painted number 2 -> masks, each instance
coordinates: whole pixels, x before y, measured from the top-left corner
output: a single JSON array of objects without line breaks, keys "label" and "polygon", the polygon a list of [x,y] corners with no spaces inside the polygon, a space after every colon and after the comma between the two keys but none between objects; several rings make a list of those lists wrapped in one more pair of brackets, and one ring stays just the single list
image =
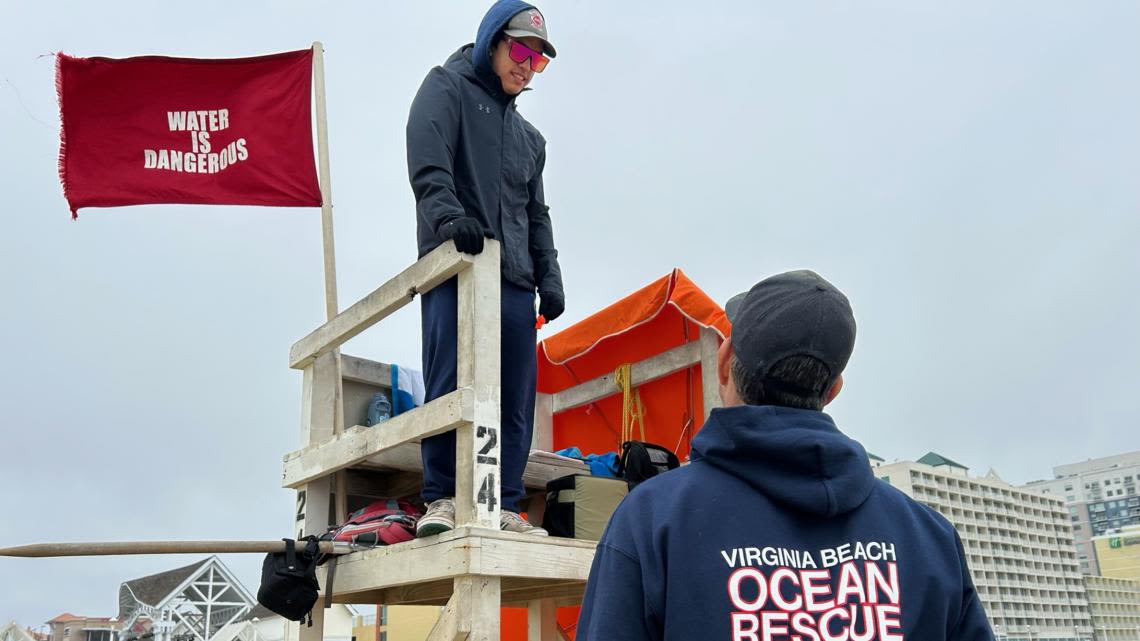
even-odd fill
[{"label": "painted number 2", "polygon": [[[477,438],[487,438],[478,452],[476,460],[477,464],[498,465],[498,458],[490,454],[498,445],[498,429],[479,425],[476,431]],[[496,474],[491,472],[484,477],[479,489],[477,497],[477,502],[486,506],[488,510],[493,511],[498,503],[498,493],[495,487]]]},{"label": "painted number 2", "polygon": [[298,526],[298,539],[302,538],[304,533],[305,510],[306,502],[306,490],[301,490],[297,492],[297,503],[296,522]]},{"label": "painted number 2", "polygon": [[479,451],[477,458],[477,463],[494,465],[498,463],[497,458],[488,454],[498,445],[497,429],[483,426],[478,426],[477,431],[477,438],[487,437],[487,440]]}]

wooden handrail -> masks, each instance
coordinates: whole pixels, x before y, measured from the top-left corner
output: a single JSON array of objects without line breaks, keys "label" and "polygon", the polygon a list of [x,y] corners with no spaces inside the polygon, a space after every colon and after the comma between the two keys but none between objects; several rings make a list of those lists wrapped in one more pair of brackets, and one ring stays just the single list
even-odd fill
[{"label": "wooden handrail", "polygon": [[342,435],[332,437],[286,457],[284,464],[283,486],[297,488],[336,471],[349,468],[375,455],[411,442],[418,442],[425,438],[452,430],[465,421],[470,422],[473,410],[474,397],[470,388],[461,388],[411,411],[396,416],[373,428],[351,429]]},{"label": "wooden handrail", "polygon": [[[320,355],[331,351],[411,302],[417,294],[427,292],[468,268],[474,263],[474,257],[457,251],[452,240],[448,241],[434,250],[357,302],[349,307],[293,345],[290,351],[290,368],[303,369],[312,363]],[[489,239],[487,243],[498,242]]]},{"label": "wooden handrail", "polygon": [[[696,342],[689,342],[640,362],[631,364],[631,386],[636,387],[692,366],[701,362],[700,344]],[[553,413],[558,413],[607,398],[622,391],[614,384],[614,376],[612,372],[553,394]]]}]

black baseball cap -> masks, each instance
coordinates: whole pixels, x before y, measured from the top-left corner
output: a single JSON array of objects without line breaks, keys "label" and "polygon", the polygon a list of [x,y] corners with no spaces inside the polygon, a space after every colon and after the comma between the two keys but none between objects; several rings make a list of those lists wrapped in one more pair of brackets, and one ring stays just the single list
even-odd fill
[{"label": "black baseball cap", "polygon": [[731,338],[736,358],[749,370],[765,379],[774,364],[787,357],[801,355],[815,357],[829,368],[833,380],[843,371],[853,350],[856,333],[856,323],[847,297],[829,282],[814,272],[807,270],[797,270],[776,275],[760,281],[748,291],[734,296],[725,306],[726,315],[733,326]]}]

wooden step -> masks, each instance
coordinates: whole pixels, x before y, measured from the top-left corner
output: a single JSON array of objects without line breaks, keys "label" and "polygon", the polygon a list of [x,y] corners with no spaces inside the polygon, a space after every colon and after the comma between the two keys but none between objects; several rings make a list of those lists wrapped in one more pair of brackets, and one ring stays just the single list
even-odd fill
[{"label": "wooden step", "polygon": [[[580,603],[596,547],[596,542],[554,537],[546,537],[466,527],[432,537],[345,555],[338,559],[332,588],[334,602],[361,604],[410,605],[445,605],[453,590],[454,578],[462,576],[501,576],[501,601],[503,605],[523,605],[537,599],[557,599],[560,605]],[[322,586],[326,586],[327,565],[317,574]]]},{"label": "wooden step", "polygon": [[[419,443],[406,443],[367,457],[341,469],[348,469],[358,483],[370,485],[369,492],[356,492],[350,486],[350,494],[397,497],[412,494],[412,490],[406,489],[411,481],[422,477],[422,462]],[[588,465],[582,461],[559,456],[548,452],[531,451],[523,478],[525,487],[534,490],[544,490],[548,481],[574,474],[591,474]],[[305,449],[286,455],[285,463],[286,471],[283,487],[298,487],[308,480],[291,482],[288,473],[290,462],[305,455]],[[341,438],[352,439],[352,430],[347,430]],[[370,476],[371,480],[361,480]],[[386,486],[392,489],[382,489]]]},{"label": "wooden step", "polygon": [[[472,391],[463,388],[376,426],[354,426],[317,444],[292,452],[284,457],[283,487],[299,488],[316,479],[328,476],[340,470],[360,470],[422,472],[422,465],[418,441],[424,437],[448,431],[469,416]],[[589,474],[588,466],[583,462],[542,452],[532,452],[524,476],[524,485],[533,488],[544,488],[548,481],[570,474]]]}]

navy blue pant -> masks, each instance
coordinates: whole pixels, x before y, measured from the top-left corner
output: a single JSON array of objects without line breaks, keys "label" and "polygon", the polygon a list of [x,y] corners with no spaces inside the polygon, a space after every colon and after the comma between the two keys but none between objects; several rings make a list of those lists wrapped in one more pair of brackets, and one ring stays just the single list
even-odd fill
[{"label": "navy blue pant", "polygon": [[[502,281],[501,286],[501,505],[503,509],[518,511],[518,504],[524,495],[522,477],[528,458],[532,438],[536,381],[536,365],[535,292]],[[455,390],[457,385],[457,278],[453,278],[423,295],[421,301],[423,346],[422,351],[426,401],[430,401]],[[456,439],[453,431],[422,440],[421,447],[424,475],[423,499],[427,502],[455,495]]]}]

